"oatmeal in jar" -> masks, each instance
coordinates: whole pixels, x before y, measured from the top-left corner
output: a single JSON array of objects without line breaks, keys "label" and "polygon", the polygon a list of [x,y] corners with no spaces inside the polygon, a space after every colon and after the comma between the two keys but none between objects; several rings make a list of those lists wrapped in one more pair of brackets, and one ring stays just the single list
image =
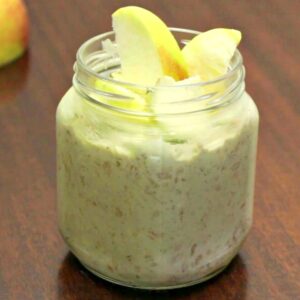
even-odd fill
[{"label": "oatmeal in jar", "polygon": [[[60,231],[70,249],[87,268],[98,276],[116,283],[133,287],[153,289],[173,288],[190,285],[206,280],[224,269],[238,252],[249,231],[252,221],[254,180],[258,123],[258,112],[253,100],[244,90],[244,72],[241,55],[234,47],[231,56],[213,53],[223,64],[227,63],[225,74],[215,74],[218,70],[209,66],[198,74],[191,66],[192,58],[187,59],[185,55],[193,55],[193,49],[182,50],[184,63],[178,63],[174,71],[156,67],[142,79],[135,79],[129,71],[140,73],[139,66],[130,65],[134,59],[122,64],[129,50],[123,51],[123,35],[131,28],[130,18],[137,18],[135,8],[129,7],[115,13],[115,32],[103,34],[88,41],[81,47],[78,53],[73,85],[60,102],[57,112],[58,212]],[[210,33],[200,41],[196,40],[198,48],[212,41],[226,45],[226,32],[217,32],[218,40]],[[192,40],[185,47],[200,36],[193,31],[178,29],[172,31],[178,41]],[[153,22],[147,11],[143,12],[146,22]],[[150,46],[149,38],[143,36],[140,40]],[[136,35],[143,33],[143,28],[132,32]],[[200,49],[203,56],[210,51]],[[135,37],[130,40],[136,48]],[[149,56],[153,55],[153,49],[149,49]],[[178,77],[172,74],[178,70]]]}]

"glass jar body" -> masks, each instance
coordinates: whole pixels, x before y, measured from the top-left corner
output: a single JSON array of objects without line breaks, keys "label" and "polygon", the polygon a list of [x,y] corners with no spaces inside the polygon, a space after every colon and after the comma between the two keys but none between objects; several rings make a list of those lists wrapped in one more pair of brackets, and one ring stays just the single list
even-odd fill
[{"label": "glass jar body", "polygon": [[72,87],[60,102],[57,112],[57,138],[58,204],[59,226],[61,233],[71,250],[86,267],[98,276],[119,284],[138,288],[157,289],[173,288],[190,285],[210,278],[225,267],[237,253],[251,226],[252,220],[253,196],[258,120],[258,114],[255,104],[247,93],[232,103],[215,111],[173,117],[167,121],[156,122],[151,119],[137,119],[99,107],[84,98]]}]

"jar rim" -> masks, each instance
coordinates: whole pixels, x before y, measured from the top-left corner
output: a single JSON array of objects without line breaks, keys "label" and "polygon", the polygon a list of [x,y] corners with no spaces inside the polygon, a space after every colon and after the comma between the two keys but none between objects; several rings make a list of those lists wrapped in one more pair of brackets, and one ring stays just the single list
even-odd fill
[{"label": "jar rim", "polygon": [[[212,110],[231,103],[240,97],[244,90],[244,82],[245,74],[242,56],[237,48],[232,58],[230,67],[227,73],[212,80],[207,81],[187,82],[176,82],[176,84],[161,84],[153,86],[142,85],[131,82],[122,81],[103,74],[111,71],[111,68],[120,67],[120,62],[117,53],[110,53],[103,48],[100,47],[102,42],[108,39],[113,39],[115,33],[112,30],[93,37],[84,42],[77,51],[76,57],[77,61],[74,65],[75,74],[73,78],[73,84],[78,93],[90,102],[111,110],[140,117],[152,117],[155,115],[165,116],[180,115],[190,113],[196,113],[202,111]],[[100,80],[116,86],[122,86],[130,90],[139,90],[146,94],[149,92],[152,93],[169,90],[176,92],[186,88],[192,89],[199,88],[204,91],[208,88],[210,91],[219,84],[227,83],[234,79],[231,84],[227,86],[222,93],[216,90],[212,92],[205,92],[192,98],[173,100],[167,103],[160,103],[163,105],[173,105],[171,104],[181,105],[181,108],[186,108],[186,104],[202,103],[206,102],[206,105],[199,107],[189,105],[188,108],[195,107],[190,111],[166,112],[155,114],[151,110],[139,111],[128,108],[121,107],[99,100],[98,97],[131,101],[133,98],[127,95],[121,95],[118,93],[105,91],[91,85],[91,79],[96,80]],[[193,30],[180,28],[170,27],[171,31],[178,34],[186,34],[191,35],[191,39],[202,32]],[[107,67],[106,64],[115,57],[117,62],[114,62],[112,66]],[[184,44],[191,40],[186,38],[179,41]],[[103,61],[105,66],[98,70]],[[98,96],[96,97],[91,97],[91,93]]]},{"label": "jar rim", "polygon": [[[82,44],[79,48],[76,54],[76,63],[92,76],[93,76],[102,80],[110,82],[117,84],[122,84],[134,88],[150,89],[152,90],[158,88],[167,88],[186,87],[205,86],[217,83],[227,79],[233,74],[241,67],[243,66],[243,59],[240,51],[236,48],[234,55],[235,60],[234,64],[226,74],[219,76],[214,79],[206,81],[202,81],[190,83],[180,83],[180,82],[175,85],[162,84],[158,86],[144,85],[126,81],[114,79],[115,78],[108,77],[96,72],[88,65],[84,62],[83,55],[87,47],[93,43],[98,40],[102,40],[109,37],[114,36],[114,31],[110,31],[95,36],[89,39]],[[173,27],[169,27],[170,31],[173,32],[186,33],[196,35],[200,34],[202,32],[198,31],[189,29]]]}]

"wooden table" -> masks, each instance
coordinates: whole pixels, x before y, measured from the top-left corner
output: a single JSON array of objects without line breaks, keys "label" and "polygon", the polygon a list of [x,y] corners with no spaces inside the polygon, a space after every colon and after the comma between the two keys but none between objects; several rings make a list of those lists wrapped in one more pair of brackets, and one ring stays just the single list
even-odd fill
[{"label": "wooden table", "polygon": [[58,233],[56,218],[55,147],[55,110],[59,100],[71,84],[72,68],[77,48],[89,37],[111,29],[111,13],[120,6],[121,1],[89,0],[57,0],[45,1],[27,0],[31,23],[30,51],[21,59],[0,71],[0,235],[0,299],[40,300],[45,299],[191,299],[214,299],[218,300],[237,299],[257,300],[262,299],[300,299],[300,117],[300,17],[300,0],[248,1],[188,1],[122,1],[122,5],[136,3],[152,10],[162,17],[169,25],[204,30],[215,27],[232,27],[242,29],[244,39],[240,48],[244,56],[247,73],[247,89],[256,101],[261,117],[256,183],[254,226],[240,253],[225,272],[206,283],[193,287],[171,292],[154,293],[135,291],[110,284],[96,278],[84,269],[69,252]]}]

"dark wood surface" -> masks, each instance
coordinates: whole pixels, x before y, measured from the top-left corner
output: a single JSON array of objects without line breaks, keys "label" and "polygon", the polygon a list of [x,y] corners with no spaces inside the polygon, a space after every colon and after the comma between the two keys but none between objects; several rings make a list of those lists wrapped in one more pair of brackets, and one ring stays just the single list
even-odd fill
[{"label": "dark wood surface", "polygon": [[[105,300],[116,299],[215,299],[219,300],[238,299],[300,299],[300,101],[300,0],[248,1],[208,1],[172,0],[164,1],[38,0],[27,0],[31,23],[30,51],[19,60],[0,71],[0,299],[38,300],[43,299],[101,299]],[[240,253],[224,273],[204,284],[176,291],[159,293],[139,292],[109,284],[88,273],[68,251],[57,230],[56,210],[55,155],[55,110],[58,102],[71,83],[72,68],[78,46],[89,37],[111,29],[111,13],[120,6],[131,3],[141,5],[154,11],[164,19],[168,25],[203,30],[219,26],[239,28],[244,33],[244,39],[240,48],[243,54],[247,71],[247,89],[256,101],[261,117],[257,167],[254,223],[253,228]]]}]

